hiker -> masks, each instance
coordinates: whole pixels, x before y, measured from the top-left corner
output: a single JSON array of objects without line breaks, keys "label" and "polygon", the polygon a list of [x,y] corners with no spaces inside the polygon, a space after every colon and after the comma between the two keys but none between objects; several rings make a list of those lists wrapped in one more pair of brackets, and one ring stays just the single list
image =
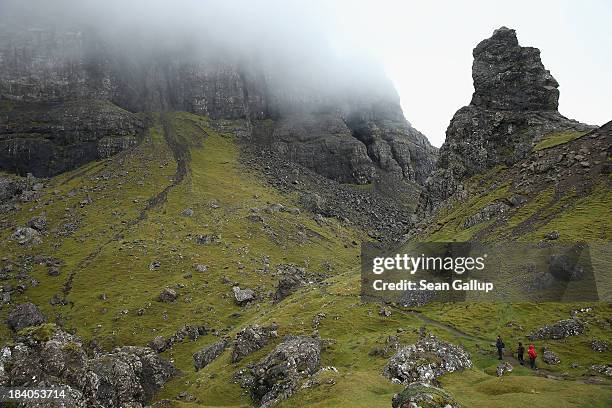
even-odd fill
[{"label": "hiker", "polygon": [[518,360],[521,366],[522,365],[523,367],[524,363],[524,355],[525,349],[521,342],[518,343],[517,354]]},{"label": "hiker", "polygon": [[536,365],[535,363],[537,356],[537,354],[533,344],[530,344],[528,350],[528,354],[530,362],[530,365],[531,369],[536,369]]},{"label": "hiker", "polygon": [[496,346],[498,351],[499,360],[502,360],[503,358],[503,350],[505,347],[505,345],[502,340],[500,335],[498,335],[497,338],[496,342]]}]

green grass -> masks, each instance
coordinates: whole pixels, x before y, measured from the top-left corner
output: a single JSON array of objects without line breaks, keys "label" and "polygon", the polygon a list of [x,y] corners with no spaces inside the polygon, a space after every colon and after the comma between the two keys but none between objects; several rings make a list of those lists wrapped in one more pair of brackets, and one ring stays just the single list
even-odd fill
[{"label": "green grass", "polygon": [[[463,345],[472,353],[475,369],[442,377],[444,388],[468,407],[517,406],[602,406],[612,398],[610,387],[534,377],[529,370],[519,368],[501,381],[491,375],[497,362],[492,354],[479,354],[478,347],[487,349],[498,332],[512,345],[523,333],[504,325],[513,320],[526,329],[567,317],[572,305],[546,304],[486,305],[476,304],[429,305],[422,313],[441,322],[438,326],[424,321],[416,315],[395,310],[387,319],[378,315],[380,305],[360,302],[359,248],[349,243],[365,239],[366,233],[329,218],[320,226],[306,210],[296,214],[259,212],[265,223],[249,219],[252,209],[280,203],[287,207],[297,207],[297,197],[284,195],[271,188],[255,170],[244,167],[233,135],[240,122],[219,122],[184,113],[168,114],[177,139],[189,148],[189,171],[181,183],[169,189],[165,203],[146,211],[147,201],[172,184],[178,165],[164,137],[160,119],[156,116],[146,138],[138,148],[50,179],[39,202],[25,203],[20,211],[2,216],[1,221],[13,227],[23,225],[32,217],[45,211],[51,231],[67,221],[79,220],[80,228],[70,237],[43,236],[43,244],[30,250],[7,240],[13,228],[0,231],[0,256],[12,259],[28,254],[49,254],[64,261],[60,277],[49,277],[43,265],[32,265],[29,274],[42,283],[13,298],[16,303],[34,301],[50,319],[58,315],[65,328],[74,330],[86,342],[95,338],[106,350],[120,344],[143,345],[158,335],[170,336],[185,324],[206,324],[218,332],[180,343],[162,354],[177,366],[183,373],[166,384],[156,397],[173,399],[184,390],[198,398],[194,403],[175,401],[177,407],[251,406],[250,397],[231,380],[235,372],[266,356],[287,334],[312,334],[312,318],[320,312],[327,314],[318,328],[321,338],[330,340],[322,355],[322,365],[337,368],[317,375],[318,386],[298,390],[296,395],[281,403],[280,407],[390,407],[392,395],[404,389],[381,376],[387,359],[368,355],[373,348],[383,346],[388,335],[399,335],[402,344],[414,343],[421,325],[446,340]],[[499,167],[488,177],[473,178],[473,186],[483,193],[440,214],[432,240],[466,240],[491,224],[485,223],[463,230],[462,222],[488,204],[510,195],[509,185],[499,181],[504,169]],[[238,363],[230,363],[231,348],[196,374],[191,354],[227,335],[232,336],[247,324],[272,324],[279,324],[279,338]],[[567,370],[570,363],[577,360],[583,367],[571,373],[579,378],[589,362],[605,362],[606,355],[589,353],[588,342],[591,336],[609,340],[609,332],[595,322],[587,335],[549,344],[562,358],[562,366],[550,370]],[[305,267],[309,273],[327,275],[324,286],[307,286],[276,305],[268,296],[276,286],[275,265],[292,262]],[[264,300],[247,308],[236,306],[224,278],[261,292]],[[600,208],[592,217],[605,217],[606,190],[575,202],[576,209]],[[70,271],[75,273],[67,306],[50,306],[49,298],[60,293]],[[155,302],[155,297],[167,286],[178,288],[179,299],[171,304]],[[198,246],[193,237],[198,234],[217,234],[221,242]],[[606,321],[612,314],[604,303],[595,310],[598,321]],[[516,219],[517,224],[550,199],[543,196],[533,208]],[[5,325],[0,325],[0,340],[10,341],[11,335]],[[589,226],[579,224],[580,213],[574,216],[577,235]],[[160,269],[149,271],[149,264],[156,259],[162,263]],[[194,264],[209,265],[206,273],[195,272]],[[52,325],[34,329],[44,338]],[[186,207],[194,210],[193,217],[180,216]],[[270,258],[270,271],[264,271],[264,257]],[[89,195],[93,202],[82,207],[79,203]],[[332,262],[331,273],[322,268],[325,261]],[[444,323],[464,332],[465,336],[446,327]],[[0,311],[0,318],[6,318],[7,308]]]},{"label": "green grass", "polygon": [[558,132],[549,134],[543,137],[533,148],[534,151],[538,151],[546,149],[563,144],[579,138],[589,132],[580,132],[572,131],[570,132]]},{"label": "green grass", "polygon": [[487,205],[492,203],[507,196],[508,192],[509,184],[505,183],[482,194],[473,196],[465,202],[457,203],[449,210],[442,210],[432,222],[433,229],[427,238],[430,241],[443,242],[450,242],[455,241],[460,242],[470,240],[475,233],[489,225],[490,221],[486,221],[468,228],[464,228],[464,222],[471,216],[475,214]]}]

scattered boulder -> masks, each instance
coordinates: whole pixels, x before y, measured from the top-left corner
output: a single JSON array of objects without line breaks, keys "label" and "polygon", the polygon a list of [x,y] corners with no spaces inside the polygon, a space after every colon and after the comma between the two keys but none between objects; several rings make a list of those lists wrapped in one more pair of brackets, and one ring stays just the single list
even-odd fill
[{"label": "scattered boulder", "polygon": [[220,356],[227,346],[228,342],[226,340],[222,340],[218,342],[208,346],[193,354],[195,370],[198,371],[209,364],[218,357]]},{"label": "scattered boulder", "polygon": [[509,373],[513,371],[513,367],[509,362],[505,361],[504,361],[500,363],[499,364],[496,369],[496,373],[497,377],[502,377],[504,374]]},{"label": "scattered boulder", "polygon": [[573,318],[577,318],[583,316],[583,315],[587,315],[593,312],[593,307],[583,307],[585,308],[574,309],[570,312],[570,316]]},{"label": "scattered boulder", "polygon": [[241,305],[255,299],[255,292],[251,289],[242,289],[238,286],[234,286],[232,289],[234,294],[235,300],[237,304]]},{"label": "scattered boulder", "polygon": [[545,348],[542,354],[542,360],[547,364],[552,365],[556,365],[560,363],[560,360],[557,354],[553,352],[549,349]]},{"label": "scattered boulder", "polygon": [[165,338],[162,336],[157,336],[147,344],[152,349],[159,353],[160,353],[166,350],[166,346],[167,346]]},{"label": "scattered boulder", "polygon": [[600,365],[594,365],[590,366],[590,370],[596,373],[610,377],[612,377],[612,365],[608,364],[602,364]]},{"label": "scattered boulder", "polygon": [[206,265],[200,264],[196,264],[195,267],[196,271],[202,273],[206,272],[208,270],[208,266]]},{"label": "scattered boulder", "polygon": [[312,326],[314,329],[318,329],[321,323],[327,316],[324,312],[319,312],[313,317],[312,322]]},{"label": "scattered boulder", "polygon": [[281,275],[274,297],[274,302],[279,302],[296,291],[300,287],[306,285],[308,282],[304,268],[300,268],[293,264],[282,264],[277,266],[277,272]]},{"label": "scattered boulder", "polygon": [[33,217],[27,222],[27,226],[41,232],[45,231],[47,226],[47,220],[45,215],[41,213],[41,215]]},{"label": "scattered boulder", "polygon": [[188,209],[184,209],[181,213],[182,216],[187,217],[192,217],[194,214],[194,210],[190,208],[186,208]]},{"label": "scattered boulder", "polygon": [[153,271],[154,270],[159,269],[161,266],[161,262],[156,260],[154,261],[152,261],[149,265],[149,270]]},{"label": "scattered boulder", "polygon": [[384,368],[384,375],[395,382],[406,384],[419,381],[420,382],[433,383],[440,375],[450,372],[461,371],[472,366],[471,358],[468,352],[461,347],[443,341],[430,334],[426,334],[415,344],[401,347]]},{"label": "scattered boulder", "polygon": [[201,245],[205,245],[212,244],[219,241],[219,237],[216,235],[209,234],[205,235],[197,235],[196,238],[196,242]]},{"label": "scattered boulder", "polygon": [[387,307],[381,306],[381,308],[379,310],[379,315],[383,317],[390,317],[392,314],[391,310]]},{"label": "scattered boulder", "polygon": [[46,318],[35,304],[31,303],[25,303],[16,306],[9,314],[7,318],[7,324],[11,330],[18,331],[26,327],[39,325],[46,322]]},{"label": "scattered boulder", "polygon": [[159,353],[172,348],[174,344],[182,342],[187,338],[193,341],[197,340],[201,336],[206,335],[210,329],[204,325],[184,325],[166,340],[163,336],[157,336],[147,345]]},{"label": "scattered boulder", "polygon": [[233,363],[239,361],[246,356],[260,349],[268,344],[272,339],[277,337],[278,326],[274,324],[270,326],[263,326],[255,325],[246,327],[237,333],[232,354],[231,360]]},{"label": "scattered boulder", "polygon": [[184,325],[171,336],[167,341],[167,348],[171,347],[176,343],[182,342],[186,339],[193,341],[197,340],[201,336],[206,335],[211,329],[205,325]]},{"label": "scattered boulder", "polygon": [[11,236],[10,239],[17,242],[21,245],[24,245],[28,244],[35,245],[42,243],[41,234],[36,230],[30,227],[18,227]]},{"label": "scattered boulder", "polygon": [[592,339],[591,343],[591,347],[594,351],[599,352],[604,352],[608,351],[610,347],[609,346],[608,342],[601,340],[596,339]]},{"label": "scattered boulder", "polygon": [[59,276],[61,272],[59,267],[55,266],[50,266],[47,272],[47,274],[50,276],[54,276],[52,277]]},{"label": "scattered boulder", "polygon": [[550,340],[548,339],[556,340],[582,334],[585,328],[584,323],[578,319],[572,318],[559,321],[550,325],[546,325],[539,328],[527,336],[530,340]]},{"label": "scattered boulder", "polygon": [[321,349],[320,341],[309,337],[299,336],[289,336],[267,356],[255,365],[243,376],[242,386],[249,389],[253,400],[262,407],[270,407],[292,395],[298,388],[300,381],[314,375],[318,370],[320,365]]},{"label": "scattered boulder", "polygon": [[560,236],[559,232],[555,230],[553,230],[546,234],[545,237],[548,240],[557,240]]},{"label": "scattered boulder", "polygon": [[157,300],[160,302],[164,302],[168,303],[176,301],[179,295],[178,294],[174,289],[168,288],[164,288],[164,290],[158,295]]},{"label": "scattered boulder", "polygon": [[274,203],[263,209],[267,212],[269,213],[273,213],[282,212],[286,210],[284,206],[283,205],[278,203]]},{"label": "scattered boulder", "polygon": [[392,400],[392,408],[459,408],[459,405],[449,393],[442,389],[434,386],[428,383],[416,382],[406,387],[401,393],[395,394]]},{"label": "scattered boulder", "polygon": [[475,214],[469,217],[464,221],[463,226],[466,229],[489,220],[509,210],[510,206],[503,202],[499,201],[487,205],[481,210]]}]

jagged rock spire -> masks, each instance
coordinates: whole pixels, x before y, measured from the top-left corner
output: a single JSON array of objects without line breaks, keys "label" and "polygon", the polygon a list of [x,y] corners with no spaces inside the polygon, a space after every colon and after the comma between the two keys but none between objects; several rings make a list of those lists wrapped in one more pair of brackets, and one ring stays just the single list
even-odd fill
[{"label": "jagged rock spire", "polygon": [[480,42],[473,51],[474,60],[472,70],[475,91],[472,98],[471,105],[477,106],[487,109],[512,110],[518,111],[531,110],[557,110],[559,94],[558,88],[559,84],[542,63],[539,49],[532,47],[523,47],[519,45],[515,30],[504,27],[495,30],[491,37]]},{"label": "jagged rock spire", "polygon": [[566,118],[558,112],[559,85],[542,63],[540,57],[540,52],[537,48],[520,46],[514,30],[504,27],[495,30],[491,37],[480,42],[473,51],[474,60],[473,67],[474,92],[470,104],[459,109],[453,117],[446,132],[446,140],[440,149],[436,169],[426,181],[426,189],[421,197],[420,208],[430,212],[451,196],[462,193],[464,180],[476,174],[482,173],[497,165],[510,166],[531,154],[534,141],[552,132],[589,130],[593,127]]}]

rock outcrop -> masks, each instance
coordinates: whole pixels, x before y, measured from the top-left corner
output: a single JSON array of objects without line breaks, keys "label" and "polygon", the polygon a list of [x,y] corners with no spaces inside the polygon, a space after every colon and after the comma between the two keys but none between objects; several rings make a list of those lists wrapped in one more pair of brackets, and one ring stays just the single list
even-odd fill
[{"label": "rock outcrop", "polygon": [[196,372],[209,364],[222,354],[222,353],[228,345],[228,341],[224,340],[218,342],[208,346],[197,352],[193,354],[194,365]]},{"label": "rock outcrop", "polygon": [[585,330],[585,325],[581,320],[573,318],[569,319],[561,320],[552,324],[543,326],[537,329],[528,335],[527,338],[531,340],[549,340],[547,339],[556,340],[561,339],[582,334]]},{"label": "rock outcrop", "polygon": [[273,297],[275,302],[279,302],[296,291],[302,286],[306,285],[308,282],[304,268],[300,268],[293,264],[282,264],[277,266],[277,272],[280,276],[275,293]]},{"label": "rock outcrop", "polygon": [[273,339],[277,337],[277,331],[278,327],[275,325],[267,326],[254,325],[246,327],[237,333],[232,353],[231,362],[237,362],[246,356],[260,349],[268,344]]},{"label": "rock outcrop", "polygon": [[474,61],[472,69],[474,84],[474,93],[470,104],[458,110],[452,119],[447,130],[445,143],[440,149],[436,169],[426,183],[426,190],[421,199],[420,207],[427,212],[436,209],[444,200],[464,190],[463,182],[470,177],[499,165],[509,166],[527,157],[532,151],[534,142],[553,132],[578,131],[588,131],[593,127],[566,118],[558,112],[559,85],[542,63],[538,48],[519,46],[515,31],[502,26],[488,39],[483,40],[473,51]]},{"label": "rock outcrop", "polygon": [[84,350],[81,339],[65,332],[52,325],[48,324],[29,328],[18,336],[15,343],[2,349],[0,385],[6,387],[45,387],[69,386],[69,400],[66,406],[111,408],[128,406],[141,407],[151,400],[154,394],[176,371],[172,365],[159,357],[151,348],[126,346],[116,348],[111,352],[97,354],[90,358]]},{"label": "rock outcrop", "polygon": [[409,384],[414,382],[435,383],[436,379],[442,374],[450,372],[461,371],[472,366],[470,355],[461,347],[440,340],[433,335],[427,334],[414,344],[400,348],[396,354],[390,359],[384,370],[384,375],[395,382]]},{"label": "rock outcrop", "polygon": [[9,314],[7,318],[7,324],[11,330],[18,331],[27,327],[39,325],[46,322],[46,318],[35,304],[31,303],[22,303],[24,304],[17,305]]},{"label": "rock outcrop", "polygon": [[248,370],[237,374],[242,387],[250,390],[253,400],[262,407],[269,407],[292,395],[297,389],[301,381],[315,374],[319,370],[321,355],[321,344],[319,340],[308,337],[298,336],[288,336],[283,342],[274,349],[271,353]]}]

